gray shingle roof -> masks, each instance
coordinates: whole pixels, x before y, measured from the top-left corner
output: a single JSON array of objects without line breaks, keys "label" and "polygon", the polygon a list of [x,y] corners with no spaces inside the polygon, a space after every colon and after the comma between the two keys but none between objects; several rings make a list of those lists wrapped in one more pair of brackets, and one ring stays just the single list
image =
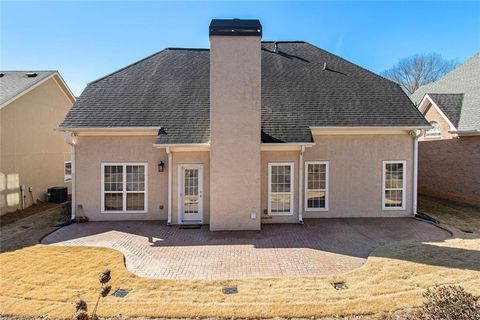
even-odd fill
[{"label": "gray shingle roof", "polygon": [[[480,52],[479,52],[439,80],[421,87],[410,97],[418,105],[427,93],[432,98],[436,93],[436,99],[444,99],[440,104],[448,104],[449,107],[439,105],[451,122],[456,126],[457,130],[480,130]],[[459,96],[455,97],[456,101],[452,101],[452,94],[463,94],[463,100],[459,102]],[[451,113],[444,111],[443,108],[451,109]]]},{"label": "gray shingle roof", "polygon": [[[274,53],[274,42],[262,42],[262,142],[312,142],[309,126],[379,126],[424,126],[428,124],[399,86],[354,64],[305,42],[279,42],[280,53]],[[176,143],[205,143],[209,141],[209,49],[166,49],[136,63],[89,84],[60,126],[67,128],[92,127],[155,126],[164,128],[156,141],[161,144]]]},{"label": "gray shingle roof", "polygon": [[[4,74],[0,78],[0,105],[2,105],[23,92],[56,72],[57,71],[0,71],[0,74]],[[35,73],[38,75],[35,77],[27,77],[27,73]]]},{"label": "gray shingle roof", "polygon": [[448,118],[452,122],[455,127],[458,127],[462,107],[463,99],[464,94],[428,94],[431,98]]}]

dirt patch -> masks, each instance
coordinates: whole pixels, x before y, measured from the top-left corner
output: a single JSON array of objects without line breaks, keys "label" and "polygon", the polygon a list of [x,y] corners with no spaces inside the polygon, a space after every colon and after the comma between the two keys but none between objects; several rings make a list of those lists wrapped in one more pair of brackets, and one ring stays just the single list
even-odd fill
[{"label": "dirt patch", "polygon": [[19,220],[47,210],[55,207],[59,205],[56,203],[40,203],[31,206],[23,210],[18,210],[14,212],[11,212],[1,216],[0,219],[0,226],[4,226],[15,222]]}]

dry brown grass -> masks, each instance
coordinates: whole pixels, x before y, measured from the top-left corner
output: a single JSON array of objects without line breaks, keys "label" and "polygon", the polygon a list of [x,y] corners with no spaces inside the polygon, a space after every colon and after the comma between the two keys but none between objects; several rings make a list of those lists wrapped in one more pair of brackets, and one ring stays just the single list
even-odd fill
[{"label": "dry brown grass", "polygon": [[[73,303],[79,295],[92,306],[98,285],[98,273],[107,268],[112,270],[112,288],[127,288],[133,290],[125,299],[109,296],[102,301],[98,311],[100,316],[114,316],[119,314],[142,317],[298,317],[370,314],[410,307],[420,306],[423,302],[422,293],[428,288],[436,284],[457,284],[476,295],[480,295],[480,238],[473,236],[469,238],[456,238],[434,243],[422,243],[402,242],[379,248],[370,256],[364,266],[340,276],[229,281],[190,281],[146,279],[135,276],[126,270],[122,254],[112,249],[80,247],[59,247],[39,245],[0,255],[1,276],[0,285],[0,313],[36,316],[45,315],[56,317],[69,317],[73,311]],[[224,295],[221,290],[226,285],[238,285],[239,294],[234,295]],[[337,280],[345,281],[349,289],[337,291],[330,284]]]},{"label": "dry brown grass", "polygon": [[[4,313],[24,315],[49,315],[57,317],[66,317],[72,313],[74,300],[80,295],[91,304],[96,296],[98,272],[109,267],[113,274],[112,287],[133,289],[127,298],[121,299],[110,296],[103,300],[98,313],[103,316],[113,316],[120,313],[132,316],[171,317],[271,317],[275,316],[296,317],[322,316],[352,314],[366,314],[421,305],[423,290],[436,284],[458,284],[475,294],[480,294],[480,273],[478,269],[478,255],[472,255],[472,261],[468,261],[468,253],[480,250],[479,239],[452,239],[439,243],[432,243],[424,245],[401,243],[378,249],[363,267],[340,276],[328,277],[233,281],[174,281],[139,278],[125,270],[122,254],[110,249],[79,247],[52,247],[40,245],[0,255],[2,274],[0,285],[0,308]],[[239,290],[237,295],[224,296],[221,290],[223,285],[237,285]],[[339,279],[347,282],[349,289],[338,291],[333,289],[331,282]],[[456,267],[460,259],[463,267],[451,268],[442,265],[450,263]],[[413,262],[429,256],[427,263]],[[400,258],[391,257],[393,252]]]}]

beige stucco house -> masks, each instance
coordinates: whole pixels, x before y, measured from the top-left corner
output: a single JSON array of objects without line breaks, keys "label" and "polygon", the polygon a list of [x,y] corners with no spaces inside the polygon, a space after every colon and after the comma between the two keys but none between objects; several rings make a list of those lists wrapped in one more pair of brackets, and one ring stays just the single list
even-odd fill
[{"label": "beige stucco house", "polygon": [[480,53],[477,53],[458,67],[437,81],[420,87],[411,97],[432,127],[419,139],[419,193],[464,202],[480,206]]},{"label": "beige stucco house", "polygon": [[70,147],[65,143],[63,134],[55,129],[74,103],[75,98],[57,71],[0,71],[0,213],[3,214],[29,206],[38,199],[45,201],[48,187],[55,186],[65,186],[70,187]]},{"label": "beige stucco house", "polygon": [[259,20],[213,20],[209,27],[210,49],[168,48],[89,84],[58,128],[68,134],[68,142],[74,147],[74,213],[95,220],[165,220],[169,224],[209,224],[211,230],[259,230],[264,223],[302,223],[309,218],[370,217],[411,217],[416,211],[416,153],[418,134],[430,126],[398,85],[311,44],[300,41],[279,42],[261,41],[262,27]]}]

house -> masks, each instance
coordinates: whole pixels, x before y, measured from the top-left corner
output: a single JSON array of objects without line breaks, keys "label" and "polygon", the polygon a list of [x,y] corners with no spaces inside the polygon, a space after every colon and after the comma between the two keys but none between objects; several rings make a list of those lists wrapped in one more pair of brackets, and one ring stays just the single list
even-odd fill
[{"label": "house", "polygon": [[0,211],[2,215],[9,212],[28,207],[39,199],[46,201],[46,195],[48,187],[55,186],[70,186],[70,148],[65,142],[62,133],[54,130],[63,119],[74,102],[75,98],[62,78],[57,71],[0,71]]},{"label": "house", "polygon": [[397,217],[412,216],[416,209],[416,160],[417,130],[429,128],[429,124],[398,85],[339,57],[303,41],[274,42],[261,40],[262,28],[259,20],[212,20],[209,29],[210,49],[167,48],[89,84],[58,128],[70,134],[68,141],[75,147],[75,212],[92,220],[166,220],[168,224],[209,224],[210,230],[259,230],[262,223],[303,223],[305,218],[371,217]]},{"label": "house", "polygon": [[419,192],[427,195],[459,201],[480,206],[480,54],[479,52],[461,65],[437,81],[420,87],[411,97],[421,111],[432,126],[420,139],[419,150],[419,169],[418,184]]}]

